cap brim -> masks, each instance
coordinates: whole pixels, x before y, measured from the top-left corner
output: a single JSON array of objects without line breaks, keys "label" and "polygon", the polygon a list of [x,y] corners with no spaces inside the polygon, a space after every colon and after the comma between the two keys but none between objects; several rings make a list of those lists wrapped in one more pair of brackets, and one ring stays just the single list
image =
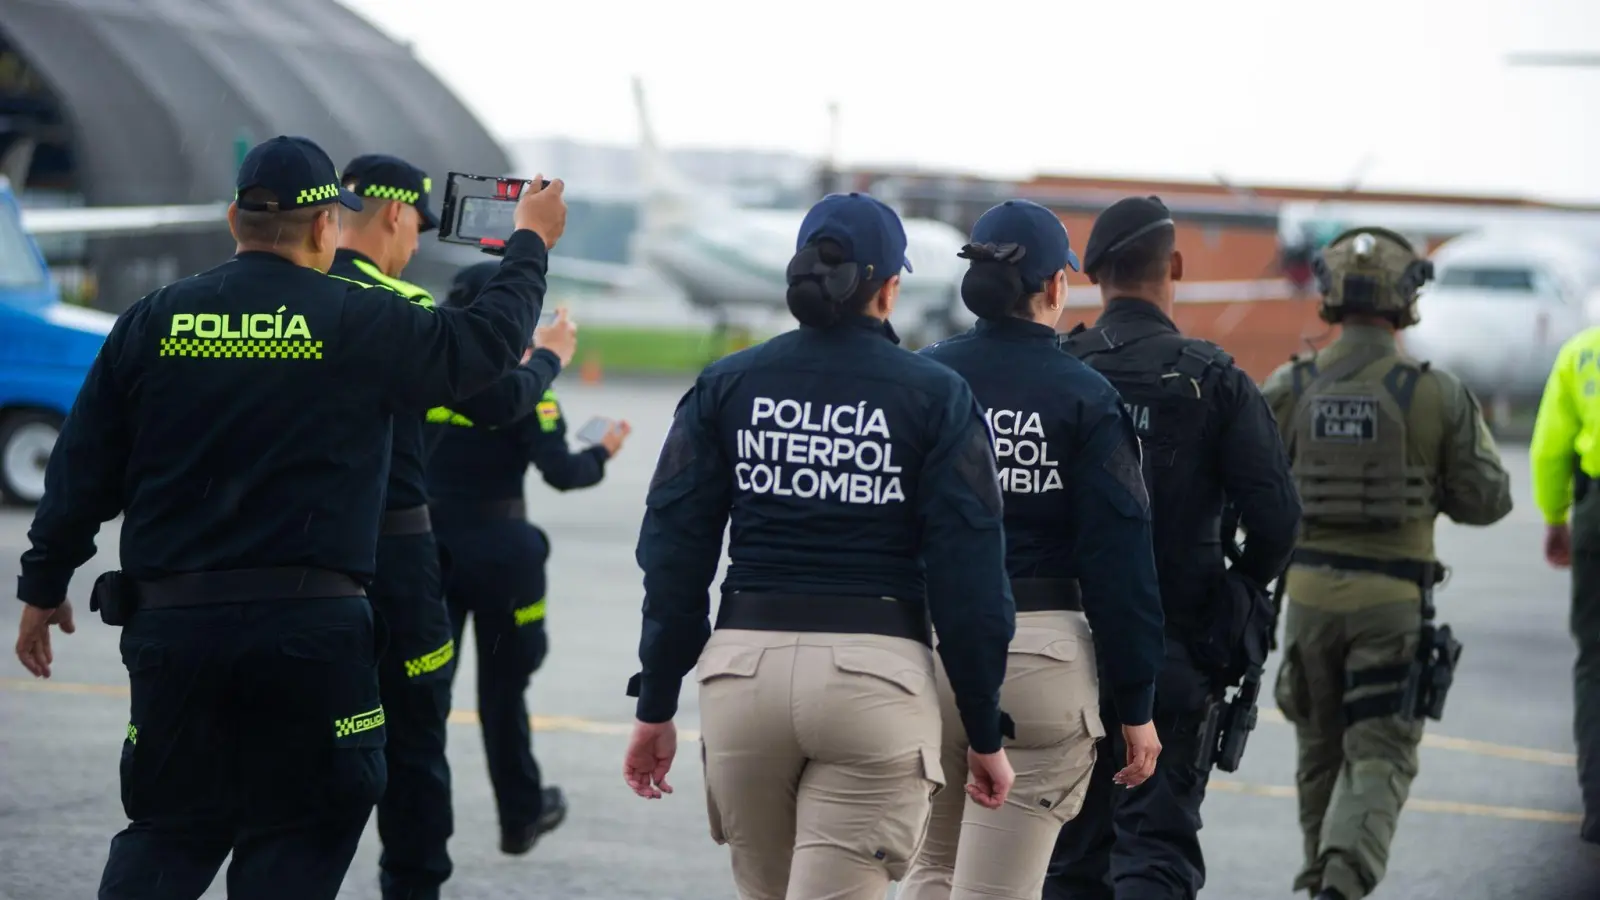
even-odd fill
[{"label": "cap brim", "polygon": [[913,268],[908,258],[903,258],[902,264],[904,269],[908,274],[914,272]]},{"label": "cap brim", "polygon": [[419,228],[419,232],[428,232],[437,229],[439,221],[435,215],[425,206],[419,203],[415,207],[420,214],[421,222]]},{"label": "cap brim", "polygon": [[1081,264],[1078,255],[1069,247],[1067,255],[1067,264],[1076,272],[1081,272]]},{"label": "cap brim", "polygon": [[361,198],[349,190],[340,185],[338,199],[340,204],[345,207],[354,211],[359,211],[363,209],[363,204]]}]

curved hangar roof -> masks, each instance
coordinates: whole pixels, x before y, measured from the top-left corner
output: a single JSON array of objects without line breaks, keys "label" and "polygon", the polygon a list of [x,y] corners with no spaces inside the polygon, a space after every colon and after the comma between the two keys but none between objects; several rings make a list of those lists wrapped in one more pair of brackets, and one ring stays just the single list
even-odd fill
[{"label": "curved hangar roof", "polygon": [[503,175],[510,167],[504,152],[458,99],[408,51],[358,16],[329,0],[6,0],[0,4],[0,30],[54,89],[72,124],[80,188],[90,206],[219,202],[232,197],[237,164],[235,142],[242,137],[252,144],[278,134],[304,135],[318,142],[340,167],[360,153],[381,152],[396,154],[427,170],[436,179],[435,207],[448,170]]}]

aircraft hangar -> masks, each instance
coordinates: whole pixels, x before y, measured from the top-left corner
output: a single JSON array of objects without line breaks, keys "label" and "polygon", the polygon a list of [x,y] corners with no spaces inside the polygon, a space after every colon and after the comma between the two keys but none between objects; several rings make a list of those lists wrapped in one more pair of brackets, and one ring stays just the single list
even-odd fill
[{"label": "aircraft hangar", "polygon": [[[279,134],[304,135],[318,142],[340,166],[359,153],[386,152],[404,157],[433,174],[435,212],[448,170],[501,175],[510,169],[505,153],[461,101],[409,52],[360,16],[328,0],[8,0],[0,5],[0,166],[31,205],[105,206],[220,203],[232,199],[237,162],[249,145]],[[206,233],[98,238],[76,244],[51,244],[52,257],[82,255],[99,282],[95,305],[118,312],[154,287],[221,262],[234,246],[224,225]],[[408,277],[436,289],[445,286],[456,266],[483,258],[474,250],[442,245],[426,236]]]}]

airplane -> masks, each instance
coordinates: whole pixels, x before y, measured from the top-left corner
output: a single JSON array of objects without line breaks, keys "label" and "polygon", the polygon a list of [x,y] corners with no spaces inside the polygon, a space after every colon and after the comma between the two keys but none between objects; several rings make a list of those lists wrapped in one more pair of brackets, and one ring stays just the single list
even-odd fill
[{"label": "airplane", "polygon": [[[679,291],[692,306],[711,315],[719,336],[736,325],[787,318],[785,274],[805,210],[744,208],[712,189],[692,183],[672,167],[658,145],[649,115],[641,79],[632,79],[639,134],[636,158],[644,188],[638,228],[631,239],[628,264],[617,265],[552,256],[550,276],[573,284],[616,291],[639,287],[651,274]],[[903,274],[893,322],[900,336],[914,345],[961,330],[976,320],[960,301],[959,286],[968,264],[957,256],[968,236],[945,222],[923,218],[903,218],[913,272]]]}]

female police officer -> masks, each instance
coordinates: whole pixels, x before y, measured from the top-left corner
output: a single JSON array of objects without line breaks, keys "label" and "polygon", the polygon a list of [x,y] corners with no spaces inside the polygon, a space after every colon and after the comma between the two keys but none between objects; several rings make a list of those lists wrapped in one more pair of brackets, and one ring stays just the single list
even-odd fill
[{"label": "female police officer", "polygon": [[[575,453],[568,449],[564,418],[548,383],[565,360],[545,343],[561,344],[564,320],[536,331],[530,361],[482,393],[430,414],[428,486],[436,533],[452,564],[446,598],[456,644],[460,645],[469,613],[474,618],[478,705],[486,758],[501,827],[501,851],[510,854],[527,853],[542,835],[558,826],[566,816],[566,800],[558,787],[544,785],[534,756],[525,696],[531,676],[542,665],[549,647],[545,627],[547,535],[525,518],[524,485],[528,464],[537,466],[547,484],[560,491],[589,487],[603,480],[606,461],[620,449],[629,427],[621,422],[597,445]],[[457,274],[444,306],[468,307],[498,269],[498,260],[466,267]],[[520,395],[532,384],[543,398],[536,404],[522,402]],[[559,346],[570,360],[570,343]]]},{"label": "female police officer", "polygon": [[[819,200],[802,222],[788,276],[788,305],[802,327],[711,364],[681,401],[650,484],[637,552],[645,584],[640,674],[629,682],[639,718],[626,756],[624,778],[640,797],[661,797],[676,748],[675,716],[682,677],[698,664],[703,758],[712,837],[729,846],[736,887],[743,900],[881,899],[890,880],[900,880],[918,849],[934,794],[945,785],[939,762],[940,716],[928,618],[945,638],[940,652],[971,749],[969,795],[990,808],[1004,802],[1012,776],[1003,751],[999,692],[1015,618],[1004,566],[1002,507],[988,431],[969,387],[950,369],[902,350],[886,321],[896,298],[907,238],[895,212],[866,194],[833,195]],[[707,619],[725,524],[731,519],[730,559],[714,635]]]},{"label": "female police officer", "polygon": [[[1054,213],[1029,201],[1008,201],[985,212],[961,255],[972,262],[962,285],[963,302],[981,318],[972,330],[921,351],[964,376],[985,409],[994,433],[1005,506],[1007,564],[1018,617],[1001,701],[1016,720],[1016,738],[1007,745],[1017,776],[1007,804],[991,811],[950,793],[936,798],[926,842],[901,894],[902,900],[957,898],[1038,898],[1058,831],[1082,806],[1102,729],[1092,625],[1130,752],[1117,781],[1132,788],[1151,776],[1160,747],[1151,721],[1155,679],[1164,655],[1163,623],[1137,439],[1131,420],[1111,385],[1101,375],[1059,349],[1054,327],[1066,295],[1066,267],[1079,268],[1064,227]],[[967,747],[963,735],[946,720],[942,764],[947,775],[959,771]],[[947,684],[940,683],[946,711],[954,709]]]}]

